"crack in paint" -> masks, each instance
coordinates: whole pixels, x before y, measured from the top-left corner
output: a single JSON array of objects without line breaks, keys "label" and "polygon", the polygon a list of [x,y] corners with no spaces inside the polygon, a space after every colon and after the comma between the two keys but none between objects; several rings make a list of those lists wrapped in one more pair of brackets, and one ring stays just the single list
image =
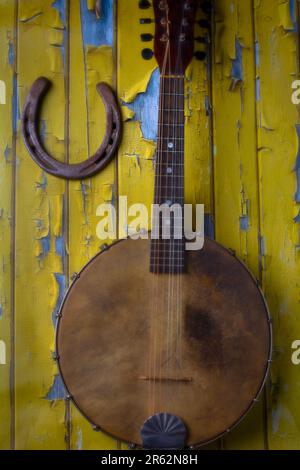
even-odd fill
[{"label": "crack in paint", "polygon": [[40,16],[44,14],[43,13],[41,10],[40,12],[36,13],[30,17],[26,18],[22,18],[21,17],[20,22],[25,23],[27,23],[33,21]]}]

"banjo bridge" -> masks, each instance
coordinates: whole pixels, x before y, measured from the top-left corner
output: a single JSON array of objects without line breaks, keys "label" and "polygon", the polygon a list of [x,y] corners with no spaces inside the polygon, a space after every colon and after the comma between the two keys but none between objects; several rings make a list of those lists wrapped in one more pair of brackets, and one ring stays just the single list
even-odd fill
[{"label": "banjo bridge", "polygon": [[159,382],[177,382],[188,383],[193,381],[192,377],[164,377],[144,376],[140,376],[139,379],[144,381]]}]

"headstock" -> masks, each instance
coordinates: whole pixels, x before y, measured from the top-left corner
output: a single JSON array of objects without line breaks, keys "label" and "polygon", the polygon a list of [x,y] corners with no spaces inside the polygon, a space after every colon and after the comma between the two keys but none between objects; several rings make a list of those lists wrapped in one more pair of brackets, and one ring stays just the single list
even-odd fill
[{"label": "headstock", "polygon": [[[142,54],[143,58],[147,60],[152,58],[154,54],[160,68],[161,73],[167,75],[183,75],[193,56],[200,60],[204,60],[205,56],[205,52],[200,50],[194,54],[194,42],[203,43],[207,42],[206,37],[199,36],[194,39],[194,28],[196,20],[197,9],[199,5],[206,16],[209,15],[211,10],[211,2],[198,0],[152,0],[154,15],[154,20],[151,18],[141,18],[139,23],[146,25],[155,22],[155,34],[145,33],[141,34],[141,41],[146,42],[154,40],[154,52],[149,48],[143,49]],[[139,7],[145,10],[151,8],[151,2],[147,0],[139,0]],[[209,28],[209,22],[206,18],[202,18],[198,23],[201,28]]]}]

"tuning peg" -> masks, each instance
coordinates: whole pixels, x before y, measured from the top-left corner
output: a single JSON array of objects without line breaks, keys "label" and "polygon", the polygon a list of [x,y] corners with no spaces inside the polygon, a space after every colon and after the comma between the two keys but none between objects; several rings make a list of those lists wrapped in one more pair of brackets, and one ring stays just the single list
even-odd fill
[{"label": "tuning peg", "polygon": [[146,9],[150,8],[151,4],[148,0],[140,0],[139,3],[139,8],[142,9]]},{"label": "tuning peg", "polygon": [[210,29],[210,23],[209,21],[205,19],[202,19],[198,21],[198,25],[202,28],[206,29]]},{"label": "tuning peg", "polygon": [[140,20],[140,24],[150,24],[154,22],[154,20],[150,18],[141,18]]},{"label": "tuning peg", "polygon": [[206,58],[206,53],[203,51],[196,51],[194,54],[194,56],[197,60],[202,61],[204,61]]},{"label": "tuning peg", "polygon": [[143,49],[141,53],[143,58],[146,60],[150,60],[153,56],[154,54],[152,50],[148,48],[144,48],[146,49]]},{"label": "tuning peg", "polygon": [[152,40],[154,36],[152,34],[144,33],[145,34],[141,34],[140,39],[141,37],[141,41],[146,42],[152,41]]},{"label": "tuning peg", "polygon": [[211,1],[205,1],[201,4],[201,8],[204,13],[208,15],[211,13],[212,9],[212,5]]},{"label": "tuning peg", "polygon": [[199,43],[203,44],[207,44],[207,39],[205,37],[199,36],[197,37],[195,37],[194,40]]}]

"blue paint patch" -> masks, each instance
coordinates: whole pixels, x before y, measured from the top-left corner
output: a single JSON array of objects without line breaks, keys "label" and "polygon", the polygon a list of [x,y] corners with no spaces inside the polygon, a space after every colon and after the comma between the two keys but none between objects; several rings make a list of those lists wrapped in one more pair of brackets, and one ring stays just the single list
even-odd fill
[{"label": "blue paint patch", "polygon": [[3,316],[3,308],[1,304],[0,305],[0,318],[4,317]]},{"label": "blue paint patch", "polygon": [[86,0],[80,0],[81,23],[84,46],[94,46],[98,47],[104,45],[113,46],[114,34],[113,0],[101,0],[101,16],[98,20],[95,11],[88,10]]},{"label": "blue paint patch", "polygon": [[67,395],[67,393],[62,380],[61,376],[59,374],[55,375],[53,383],[50,389],[45,397],[46,400],[51,400],[49,401],[65,399]]},{"label": "blue paint patch", "polygon": [[14,63],[14,47],[12,42],[9,43],[8,54],[8,63],[11,65],[15,64]]},{"label": "blue paint patch", "polygon": [[293,24],[293,28],[288,31],[292,32],[297,32],[298,30],[297,11],[297,4],[296,0],[289,0],[289,4],[290,14],[291,20]]},{"label": "blue paint patch", "polygon": [[50,251],[51,244],[50,239],[50,235],[48,235],[46,236],[41,238],[40,241],[42,249],[42,253],[38,256],[39,260],[41,260],[45,258],[48,254]]},{"label": "blue paint patch", "polygon": [[240,217],[240,229],[243,231],[248,231],[249,227],[249,219],[247,215],[245,215]]},{"label": "blue paint patch", "polygon": [[[257,69],[260,67],[260,46],[258,41],[256,41],[255,44],[255,62]],[[256,101],[260,101],[261,97],[261,82],[260,77],[257,77],[256,80]]]},{"label": "blue paint patch", "polygon": [[215,226],[213,216],[210,214],[205,214],[204,219],[204,230],[205,236],[210,237],[208,238],[214,239],[215,237]]},{"label": "blue paint patch", "polygon": [[298,214],[294,219],[295,224],[296,223],[300,223],[300,210]]},{"label": "blue paint patch", "polygon": [[300,203],[300,124],[296,124],[296,129],[298,140],[298,151],[296,161],[295,169],[297,181],[297,190],[295,195],[295,199],[297,203]]},{"label": "blue paint patch", "polygon": [[58,254],[63,260],[65,257],[66,253],[64,237],[63,236],[59,236],[55,238],[55,248],[56,254]]},{"label": "blue paint patch", "polygon": [[4,156],[6,163],[8,163],[12,160],[10,160],[11,152],[11,148],[7,145],[4,151]]},{"label": "blue paint patch", "polygon": [[52,7],[58,10],[62,23],[66,26],[66,0],[56,0],[52,3]]},{"label": "blue paint patch", "polygon": [[243,49],[238,39],[237,38],[235,43],[236,47],[236,56],[232,63],[231,76],[233,80],[239,81],[243,81],[243,76],[244,78],[243,71],[243,62],[242,57],[243,53]]},{"label": "blue paint patch", "polygon": [[13,87],[12,108],[12,125],[14,133],[17,133],[18,127],[18,123],[20,119],[21,116],[19,108],[18,84],[17,81],[17,76],[16,73],[13,79]]},{"label": "blue paint patch", "polygon": [[255,41],[255,61],[256,67],[260,67],[260,46],[258,41]]},{"label": "blue paint patch", "polygon": [[157,140],[158,122],[158,111],[160,75],[158,67],[153,72],[149,81],[146,91],[138,94],[133,102],[129,103],[122,103],[124,104],[135,113],[133,119],[135,121],[139,121],[141,125],[141,130],[144,138],[153,141]]},{"label": "blue paint patch", "polygon": [[64,274],[60,273],[54,273],[55,279],[58,285],[59,289],[58,297],[57,300],[52,316],[53,325],[56,326],[57,319],[57,315],[59,312],[64,296],[66,288],[66,277]]}]

